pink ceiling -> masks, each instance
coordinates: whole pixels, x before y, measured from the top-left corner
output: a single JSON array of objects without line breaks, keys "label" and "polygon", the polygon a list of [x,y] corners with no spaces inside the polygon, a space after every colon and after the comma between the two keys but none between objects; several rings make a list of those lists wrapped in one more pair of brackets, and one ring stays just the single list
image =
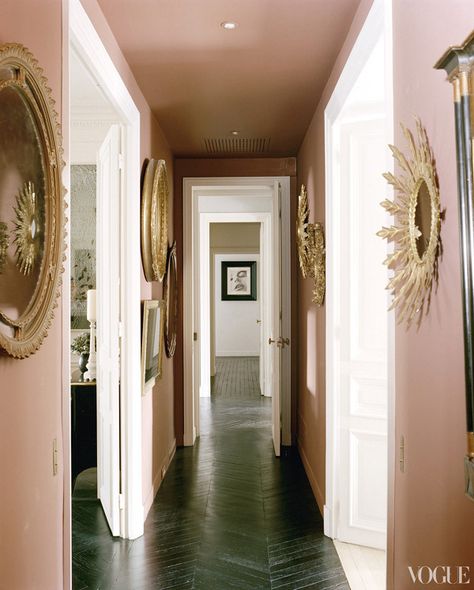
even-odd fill
[{"label": "pink ceiling", "polygon": [[[175,155],[200,156],[207,155],[204,139],[232,138],[230,131],[239,130],[239,138],[270,139],[268,154],[289,155],[296,154],[338,52],[347,32],[360,0],[98,0],[100,5],[145,96],[162,127]],[[235,31],[226,31],[219,26],[225,20],[236,21],[239,25]]]}]

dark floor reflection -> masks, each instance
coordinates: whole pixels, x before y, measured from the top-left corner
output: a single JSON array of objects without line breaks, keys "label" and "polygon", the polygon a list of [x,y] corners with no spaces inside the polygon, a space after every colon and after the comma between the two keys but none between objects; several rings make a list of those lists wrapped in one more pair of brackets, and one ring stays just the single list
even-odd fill
[{"label": "dark floor reflection", "polygon": [[74,590],[144,590],[185,589],[208,590],[311,589],[318,590],[349,589],[333,544],[322,533],[322,520],[297,453],[290,453],[280,459],[274,457],[271,436],[271,400],[263,397],[250,384],[255,382],[255,363],[247,363],[238,387],[239,395],[233,396],[214,390],[212,398],[201,400],[201,436],[194,448],[179,448],[147,518],[144,537],[132,542],[111,539],[97,500],[83,498],[73,502]]}]

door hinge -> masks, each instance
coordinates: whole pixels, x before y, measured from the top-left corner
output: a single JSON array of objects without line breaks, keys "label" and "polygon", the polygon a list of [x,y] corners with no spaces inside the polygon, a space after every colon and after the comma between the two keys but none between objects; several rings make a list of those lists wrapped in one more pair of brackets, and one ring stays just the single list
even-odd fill
[{"label": "door hinge", "polygon": [[120,321],[119,320],[118,329],[119,338],[123,338],[124,336],[124,325],[122,321]]},{"label": "door hinge", "polygon": [[122,510],[125,508],[125,502],[123,493],[120,493],[119,496],[119,509]]},{"label": "door hinge", "polygon": [[193,340],[196,341],[198,340],[198,336],[197,332],[194,332],[193,335]]},{"label": "door hinge", "polygon": [[118,154],[118,166],[119,170],[123,170],[124,168],[124,158],[123,154]]}]

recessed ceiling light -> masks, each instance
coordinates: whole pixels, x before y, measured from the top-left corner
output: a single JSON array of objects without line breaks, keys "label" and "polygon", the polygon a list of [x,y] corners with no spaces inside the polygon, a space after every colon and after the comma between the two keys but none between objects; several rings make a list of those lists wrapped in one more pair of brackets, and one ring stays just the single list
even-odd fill
[{"label": "recessed ceiling light", "polygon": [[228,30],[232,30],[236,29],[238,25],[236,22],[228,21],[223,21],[220,26],[225,29]]}]

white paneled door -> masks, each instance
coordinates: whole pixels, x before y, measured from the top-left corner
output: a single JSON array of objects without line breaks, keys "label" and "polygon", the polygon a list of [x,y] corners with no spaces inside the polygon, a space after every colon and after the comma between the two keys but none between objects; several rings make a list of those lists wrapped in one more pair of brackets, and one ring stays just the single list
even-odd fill
[{"label": "white paneled door", "polygon": [[116,536],[120,535],[120,351],[119,335],[120,305],[120,245],[119,241],[120,229],[120,201],[121,179],[120,169],[121,127],[114,124],[110,129],[99,151],[97,171],[97,360],[97,390],[98,494],[112,534]]},{"label": "white paneled door", "polygon": [[382,549],[386,544],[387,480],[387,302],[385,292],[387,274],[383,262],[386,255],[385,245],[375,233],[385,222],[384,212],[379,205],[384,189],[384,181],[380,174],[374,174],[374,170],[383,171],[385,165],[384,120],[376,120],[341,123],[340,130],[341,170],[341,209],[339,243],[339,286],[338,301],[339,329],[336,337],[340,392],[338,420],[339,424],[340,464],[337,486],[340,503],[336,536],[338,540]]}]

